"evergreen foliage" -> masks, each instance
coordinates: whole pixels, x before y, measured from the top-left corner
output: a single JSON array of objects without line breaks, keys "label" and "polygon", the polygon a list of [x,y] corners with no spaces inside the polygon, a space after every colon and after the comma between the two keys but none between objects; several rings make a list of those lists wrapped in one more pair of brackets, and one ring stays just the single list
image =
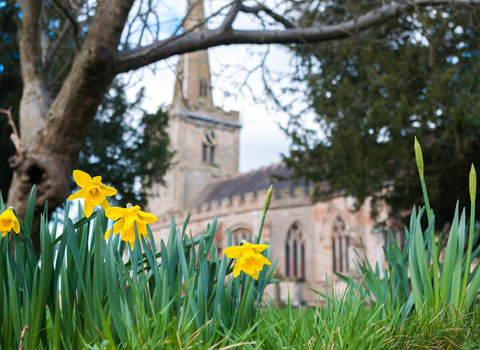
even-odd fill
[{"label": "evergreen foliage", "polygon": [[[301,63],[298,78],[308,81],[308,96],[311,108],[317,113],[316,121],[324,133],[324,137],[305,129],[297,117],[292,118],[289,133],[293,141],[291,155],[285,158],[287,165],[295,170],[294,177],[303,177],[317,184],[314,199],[319,200],[340,194],[356,197],[358,207],[371,195],[375,218],[383,200],[390,207],[390,217],[404,222],[413,205],[422,205],[421,189],[414,164],[411,160],[414,135],[428,149],[426,161],[426,180],[430,185],[430,200],[434,202],[438,230],[451,219],[458,198],[462,207],[469,204],[468,192],[462,191],[468,185],[468,177],[457,174],[468,174],[471,164],[477,162],[480,156],[480,43],[478,39],[480,18],[480,11],[472,9],[427,8],[412,15],[404,15],[377,28],[373,28],[361,38],[354,34],[351,39],[340,42],[295,48],[295,52]],[[337,6],[337,17],[348,15],[348,5],[340,11],[337,2],[328,6]],[[325,11],[329,16],[333,15],[331,11]]]},{"label": "evergreen foliage", "polygon": [[163,176],[168,168],[173,152],[168,149],[169,139],[166,129],[168,125],[168,114],[161,109],[155,114],[144,113],[137,126],[131,112],[139,109],[138,105],[141,100],[142,92],[137,96],[137,100],[131,103],[127,101],[125,94],[124,87],[116,82],[106,95],[90,130],[84,147],[79,156],[76,168],[92,174],[108,174],[108,180],[118,191],[114,199],[118,201],[135,203],[142,206],[146,205],[146,189],[154,183],[163,183]]}]

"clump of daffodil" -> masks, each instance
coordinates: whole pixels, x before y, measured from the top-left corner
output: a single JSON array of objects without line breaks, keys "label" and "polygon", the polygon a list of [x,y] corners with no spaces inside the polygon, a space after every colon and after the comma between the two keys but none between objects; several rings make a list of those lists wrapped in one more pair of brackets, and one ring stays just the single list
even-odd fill
[{"label": "clump of daffodil", "polygon": [[20,225],[18,219],[15,214],[11,208],[10,208],[6,210],[0,215],[0,231],[3,238],[9,231],[13,230],[17,235],[20,231]]},{"label": "clump of daffodil", "polygon": [[[132,206],[131,204],[127,204],[127,208],[113,207],[106,210],[106,216],[113,221],[117,221],[113,226],[113,234],[121,233],[122,240],[129,243],[131,248],[133,249],[135,240],[134,223],[136,223],[137,230],[139,237],[142,235],[148,238],[148,234],[146,225],[159,220],[158,218],[152,214],[141,211],[139,206]],[[105,232],[105,239],[109,239],[108,238],[112,229],[110,229]]]},{"label": "clump of daffodil", "polygon": [[228,248],[224,250],[224,254],[226,254],[228,258],[233,259],[237,259],[233,272],[235,278],[243,271],[248,274],[254,279],[258,279],[259,271],[262,271],[264,265],[271,265],[270,261],[260,253],[265,250],[270,246],[262,244],[254,244],[248,243],[242,240],[243,245],[239,246],[233,246]]},{"label": "clump of daffodil", "polygon": [[74,180],[81,189],[67,198],[70,200],[83,198],[85,199],[84,206],[84,210],[86,217],[90,217],[95,207],[99,205],[105,210],[111,207],[106,198],[108,196],[112,196],[116,194],[117,190],[101,183],[102,176],[96,176],[92,179],[90,175],[80,170],[75,170],[73,173]]}]

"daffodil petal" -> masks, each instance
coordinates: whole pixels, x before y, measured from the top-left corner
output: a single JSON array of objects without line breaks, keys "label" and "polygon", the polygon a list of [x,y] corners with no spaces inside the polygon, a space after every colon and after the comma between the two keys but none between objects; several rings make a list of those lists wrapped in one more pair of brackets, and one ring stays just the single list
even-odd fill
[{"label": "daffodil petal", "polygon": [[267,265],[271,265],[271,263],[267,258],[262,255],[260,255],[261,257],[262,263]]},{"label": "daffodil petal", "polygon": [[269,245],[261,244],[257,244],[259,245],[254,245],[250,246],[256,251],[254,252],[259,253],[267,249],[268,247],[269,249]]},{"label": "daffodil petal", "polygon": [[144,221],[148,224],[158,221],[158,219],[155,215],[138,210],[138,216]]},{"label": "daffodil petal", "polygon": [[75,181],[79,187],[84,188],[88,187],[92,183],[92,179],[90,175],[80,170],[74,170],[73,172],[73,176],[75,180]]},{"label": "daffodil petal", "polygon": [[237,261],[237,264],[235,265],[233,270],[234,278],[238,277],[241,271],[242,270],[240,266],[241,266]]},{"label": "daffodil petal", "polygon": [[88,201],[85,201],[84,206],[84,211],[85,215],[87,218],[91,216],[92,213],[95,206],[88,203]]},{"label": "daffodil petal", "polygon": [[256,280],[258,279],[259,273],[258,271],[253,272],[255,273],[250,274],[251,277]]},{"label": "daffodil petal", "polygon": [[83,198],[85,197],[86,189],[80,189],[80,190],[73,194],[68,197],[69,200],[71,200]]},{"label": "daffodil petal", "polygon": [[122,218],[116,222],[113,226],[113,234],[117,234],[120,233],[123,228],[125,221],[125,220],[126,219]]},{"label": "daffodil petal", "polygon": [[101,188],[105,193],[106,196],[113,196],[117,194],[117,190],[113,188],[102,184],[101,187]]},{"label": "daffodil petal", "polygon": [[105,231],[104,238],[106,240],[108,239],[112,230],[112,227],[110,228]]},{"label": "daffodil petal", "polygon": [[127,210],[126,208],[114,207],[112,207],[106,210],[106,216],[110,219],[114,221],[115,221],[122,217],[126,214]]},{"label": "daffodil petal", "polygon": [[104,210],[108,210],[110,208],[110,204],[105,198],[100,205]]},{"label": "daffodil petal", "polygon": [[18,219],[15,219],[14,222],[13,228],[14,232],[18,234],[20,231],[20,225]]},{"label": "daffodil petal", "polygon": [[242,254],[242,248],[239,246],[231,246],[233,247],[229,247],[224,250],[223,253],[227,255],[227,258],[235,259],[236,258],[240,258]]},{"label": "daffodil petal", "polygon": [[105,239],[108,239],[109,236],[112,231],[112,228],[113,228],[113,233],[114,235],[120,233],[124,225],[125,220],[123,218],[115,222],[113,226],[105,232]]}]

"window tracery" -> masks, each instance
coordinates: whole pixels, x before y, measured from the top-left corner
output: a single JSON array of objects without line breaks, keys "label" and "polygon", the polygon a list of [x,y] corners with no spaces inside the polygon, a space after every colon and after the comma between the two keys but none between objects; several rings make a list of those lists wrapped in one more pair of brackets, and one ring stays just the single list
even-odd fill
[{"label": "window tracery", "polygon": [[252,231],[248,229],[244,228],[239,228],[232,231],[232,245],[239,246],[242,240],[251,241],[252,235]]},{"label": "window tracery", "polygon": [[286,263],[286,277],[295,277],[305,279],[305,239],[302,228],[298,222],[294,222],[290,228],[289,228],[285,245]]},{"label": "window tracery", "polygon": [[213,165],[215,164],[215,150],[217,143],[217,141],[216,136],[214,132],[210,130],[206,130],[202,138],[202,160],[203,162],[207,162]]},{"label": "window tracery", "polygon": [[345,223],[341,217],[338,214],[334,221],[332,230],[333,230],[332,240],[333,262],[333,271],[342,272],[347,272],[350,270],[349,263],[348,249],[349,247],[349,237],[346,232],[346,227]]}]

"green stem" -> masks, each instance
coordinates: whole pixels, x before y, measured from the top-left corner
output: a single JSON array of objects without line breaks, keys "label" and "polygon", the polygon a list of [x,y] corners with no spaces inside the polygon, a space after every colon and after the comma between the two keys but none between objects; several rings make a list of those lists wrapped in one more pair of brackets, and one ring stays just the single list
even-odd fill
[{"label": "green stem", "polygon": [[424,178],[422,176],[421,178],[421,182],[424,199],[425,201],[425,205],[427,213],[428,221],[430,222],[432,218],[433,215],[432,214],[430,206],[429,201],[428,195]]},{"label": "green stem", "polygon": [[466,292],[466,287],[467,283],[468,275],[470,271],[470,264],[471,254],[473,242],[474,222],[475,212],[475,204],[476,203],[472,202],[471,207],[471,214],[470,223],[469,238],[467,251],[467,255],[465,263],[465,267],[464,276],[461,292],[460,310],[462,308],[464,299]]},{"label": "green stem", "polygon": [[262,217],[261,225],[260,226],[258,235],[256,244],[260,244],[261,237],[263,229],[265,219],[265,215],[263,216]]},{"label": "green stem", "polygon": [[[435,309],[438,314],[439,300],[439,292],[438,262],[437,249],[435,239],[435,228],[433,227],[430,234],[432,248],[433,270],[434,295],[435,303]],[[427,213],[428,221],[429,225],[432,219],[433,215],[431,210],[427,191],[424,177],[421,175],[421,184]]]}]

